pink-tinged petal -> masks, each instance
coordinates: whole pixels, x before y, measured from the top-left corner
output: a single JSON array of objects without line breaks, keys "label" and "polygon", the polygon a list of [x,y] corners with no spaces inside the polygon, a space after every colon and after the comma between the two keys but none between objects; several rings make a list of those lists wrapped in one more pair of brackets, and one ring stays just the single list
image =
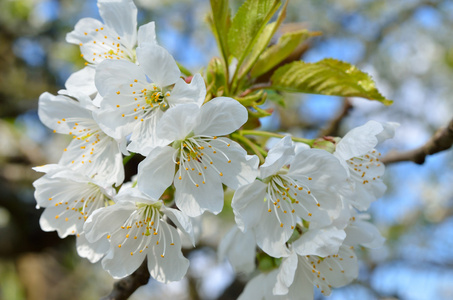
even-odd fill
[{"label": "pink-tinged petal", "polygon": [[229,134],[238,129],[247,121],[248,117],[247,109],[234,99],[225,97],[216,97],[202,106],[197,119],[197,124],[194,130],[195,135],[220,136]]},{"label": "pink-tinged petal", "polygon": [[66,96],[60,95],[55,96],[46,92],[39,97],[38,115],[42,123],[59,133],[69,134],[72,130],[75,120],[92,119],[92,113],[81,106],[79,102]]},{"label": "pink-tinged petal", "polygon": [[166,283],[181,280],[186,273],[189,266],[189,261],[182,255],[179,235],[175,228],[166,224],[162,223],[162,235],[165,235],[165,240],[161,240],[159,244],[153,246],[152,253],[148,254],[148,270],[153,278],[160,282]]},{"label": "pink-tinged petal", "polygon": [[138,188],[144,193],[158,200],[163,193],[172,183],[175,172],[175,162],[173,161],[173,157],[176,150],[170,147],[157,147],[151,151],[145,159],[138,165],[138,181],[137,179]]},{"label": "pink-tinged petal", "polygon": [[235,219],[236,223],[241,230],[244,231],[248,230],[258,225],[261,220],[261,216],[259,212],[265,211],[264,199],[266,198],[266,185],[260,181],[256,180],[253,183],[239,187],[234,194],[233,199],[231,205],[233,209],[235,215]]},{"label": "pink-tinged petal", "polygon": [[226,234],[222,240],[219,245],[218,254],[220,260],[227,258],[237,273],[241,273],[250,274],[255,269],[256,247],[255,239],[253,231],[251,230],[244,233],[236,226],[232,226],[234,227]]},{"label": "pink-tinged petal", "polygon": [[377,146],[378,140],[376,136],[384,130],[384,128],[381,123],[374,121],[369,121],[364,125],[355,128],[349,131],[340,141],[336,146],[335,154],[339,159],[346,160],[355,157],[363,155]]},{"label": "pink-tinged petal", "polygon": [[88,95],[94,95],[97,91],[95,84],[95,69],[91,66],[86,66],[86,67],[76,72],[72,73],[66,81],[65,86],[68,91],[76,91]]},{"label": "pink-tinged petal", "polygon": [[106,26],[115,31],[120,38],[118,40],[128,48],[132,49],[136,42],[137,36],[137,9],[132,0],[118,0],[114,1],[108,0],[99,0],[98,2],[99,12]]},{"label": "pink-tinged petal", "polygon": [[[105,60],[96,67],[95,84],[99,93],[104,97],[117,94],[125,89],[129,91],[129,85],[136,80],[146,84],[146,75],[138,65],[126,60]],[[133,96],[129,96],[128,99],[133,102]]]},{"label": "pink-tinged petal", "polygon": [[[273,293],[277,295],[285,295],[289,292],[288,288],[293,284],[298,264],[298,258],[296,252],[292,252],[289,256],[284,258],[279,268],[279,271],[276,279],[276,283],[273,289]],[[300,284],[298,281],[294,284]]]},{"label": "pink-tinged petal", "polygon": [[138,32],[138,47],[141,47],[147,44],[153,44],[153,45],[157,44],[156,37],[155,28],[155,24],[154,22],[150,22],[148,23],[143,25],[139,27]]},{"label": "pink-tinged petal", "polygon": [[[190,217],[195,217],[200,215],[206,210],[216,214],[220,213],[223,207],[224,194],[220,176],[211,168],[207,168],[200,176],[198,170],[190,164],[187,164],[187,170],[180,166],[180,170],[176,172],[174,183],[176,190],[175,197],[175,201],[178,208]],[[196,165],[198,162],[194,162]]]},{"label": "pink-tinged petal", "polygon": [[175,83],[179,78],[181,73],[174,59],[169,52],[162,47],[157,45],[146,44],[136,49],[138,61],[142,69],[154,83],[161,88],[169,86]]},{"label": "pink-tinged petal", "polygon": [[316,255],[321,257],[325,257],[329,255],[336,254],[343,242],[346,237],[344,230],[340,230],[333,226],[328,227],[320,229],[311,229],[304,233],[303,233],[301,237],[292,244],[295,251],[300,255]]},{"label": "pink-tinged petal", "polygon": [[181,140],[185,139],[188,134],[192,132],[194,127],[195,127],[196,117],[200,112],[200,108],[195,104],[192,103],[190,104],[179,105],[170,109],[164,113],[159,122],[157,126],[157,136],[162,139],[167,139],[171,141]]},{"label": "pink-tinged petal", "polygon": [[257,168],[259,161],[258,156],[248,156],[246,151],[237,143],[226,138],[220,138],[210,141],[211,148],[204,148],[204,155],[209,156],[213,163],[212,165],[221,173],[221,181],[230,188],[236,190],[241,186],[253,182],[257,175]]},{"label": "pink-tinged petal", "polygon": [[166,98],[170,105],[171,106],[180,104],[193,103],[197,104],[198,106],[202,105],[205,99],[206,95],[206,86],[204,80],[201,75],[198,73],[194,75],[190,84],[187,84],[183,79],[179,78],[176,82],[174,87],[171,91],[170,96]]},{"label": "pink-tinged petal", "polygon": [[94,243],[91,243],[86,240],[84,233],[82,233],[77,236],[76,242],[76,246],[77,252],[80,256],[88,259],[91,263],[95,263],[101,259],[109,249],[109,243],[107,239],[102,239],[102,238]]},{"label": "pink-tinged petal", "polygon": [[277,144],[272,147],[269,151],[264,164],[260,166],[260,177],[264,179],[269,176],[273,175],[280,171],[282,167],[288,164],[293,158],[295,153],[294,149],[294,145],[292,141],[290,136],[286,136],[277,143]]}]

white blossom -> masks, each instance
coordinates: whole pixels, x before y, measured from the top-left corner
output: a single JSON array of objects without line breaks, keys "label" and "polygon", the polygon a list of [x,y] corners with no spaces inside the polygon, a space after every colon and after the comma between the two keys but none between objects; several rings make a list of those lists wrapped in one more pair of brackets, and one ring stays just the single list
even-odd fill
[{"label": "white blossom", "polygon": [[157,147],[150,152],[145,160],[140,163],[138,170],[138,188],[152,197],[156,197],[161,194],[174,182],[176,190],[175,195],[176,205],[189,216],[194,217],[200,215],[206,210],[217,214],[223,209],[223,184],[235,189],[254,180],[256,176],[255,170],[259,159],[255,156],[249,157],[246,152],[240,145],[225,137],[218,137],[230,133],[236,130],[247,121],[247,110],[235,100],[230,98],[218,97],[205,104],[200,108],[194,104],[183,105],[174,107],[164,114],[157,129],[158,135],[171,141],[173,146]]},{"label": "white blossom", "polygon": [[393,137],[395,129],[399,124],[393,123],[381,123],[374,121],[368,121],[365,125],[355,128],[350,131],[339,141],[333,154],[338,158],[348,173],[349,180],[353,193],[347,199],[354,207],[362,211],[368,209],[371,203],[383,195],[386,189],[382,179],[385,169],[384,165],[380,160],[381,155],[375,148],[378,144],[386,139]]},{"label": "white blossom", "polygon": [[339,287],[347,284],[357,277],[358,273],[358,266],[356,256],[351,248],[347,245],[343,245],[336,254],[323,257],[309,255],[301,256],[292,251],[288,257],[283,258],[279,268],[266,273],[261,274],[251,280],[246,286],[238,300],[246,300],[250,299],[263,300],[312,300],[314,296],[314,287],[320,290],[321,293],[326,296],[330,295],[332,287]]},{"label": "white blossom", "polygon": [[205,98],[206,92],[205,84],[200,74],[196,74],[189,85],[180,78],[180,71],[173,57],[163,48],[157,45],[149,44],[137,49],[138,66],[128,61],[105,61],[98,66],[95,81],[97,89],[103,98],[100,104],[101,109],[95,117],[102,129],[111,136],[119,139],[131,134],[131,142],[127,149],[145,155],[154,147],[169,143],[164,137],[158,140],[155,130],[158,122],[166,110],[179,104],[192,103],[201,106]]},{"label": "white blossom", "polygon": [[54,132],[71,135],[74,138],[64,151],[59,163],[81,172],[86,175],[103,181],[120,185],[124,179],[124,170],[122,161],[121,146],[121,142],[114,139],[104,133],[100,128],[93,118],[93,114],[98,108],[94,106],[88,96],[80,94],[75,95],[67,94],[62,94],[55,96],[49,93],[43,93],[40,97],[39,101],[38,114],[42,122],[48,127],[54,130]]},{"label": "white blossom", "polygon": [[[329,225],[340,216],[344,206],[343,199],[338,191],[346,184],[346,173],[338,160],[329,153],[318,149],[308,149],[299,151],[295,155],[294,146],[290,137],[285,137],[270,150],[265,162],[260,169],[260,180],[256,180],[252,183],[240,187],[236,192],[233,198],[232,205],[238,227],[244,231],[253,229],[256,234],[257,244],[268,254],[275,257],[287,256],[288,252],[285,244],[292,235],[297,223],[301,220],[310,221],[310,228],[322,228]],[[341,230],[341,224],[337,225]]]},{"label": "white blossom", "polygon": [[60,238],[64,238],[69,235],[77,235],[77,249],[80,256],[85,257],[94,262],[100,259],[108,248],[108,244],[104,240],[94,243],[88,243],[85,239],[83,226],[88,217],[99,208],[109,206],[109,201],[115,193],[109,184],[97,181],[67,167],[59,165],[48,165],[40,167],[33,168],[37,171],[46,173],[44,176],[34,182],[35,192],[34,196],[39,207],[44,207],[45,209],[40,219],[40,225],[43,231],[57,231]]},{"label": "white blossom", "polygon": [[84,228],[88,241],[93,242],[106,238],[110,243],[110,247],[102,261],[102,266],[115,278],[121,278],[129,275],[135,271],[147,257],[148,270],[153,278],[161,282],[179,281],[186,273],[189,263],[183,256],[181,252],[181,240],[176,228],[166,223],[170,219],[176,226],[193,239],[191,224],[187,216],[177,210],[166,207],[162,201],[153,199],[143,194],[136,188],[128,188],[121,191],[115,198],[116,204],[97,210],[87,221]]}]

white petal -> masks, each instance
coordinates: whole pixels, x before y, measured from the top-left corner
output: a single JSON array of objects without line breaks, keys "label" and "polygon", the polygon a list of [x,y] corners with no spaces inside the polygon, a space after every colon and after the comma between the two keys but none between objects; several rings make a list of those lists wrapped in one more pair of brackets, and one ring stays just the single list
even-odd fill
[{"label": "white petal", "polygon": [[136,49],[138,61],[143,70],[153,82],[157,84],[161,88],[174,84],[179,78],[181,73],[174,59],[169,52],[162,47],[158,45],[146,44]]},{"label": "white petal", "polygon": [[[331,256],[324,258],[320,263],[316,265],[317,270],[319,271],[326,280],[324,281],[320,278],[314,277],[315,284],[324,285],[325,291],[326,291],[325,295],[330,294],[330,289],[327,285],[327,283],[334,287],[338,287],[343,286],[349,283],[358,276],[358,267],[357,258],[354,252],[350,249],[348,245],[342,245],[338,253],[335,257]],[[317,261],[318,257],[314,260]]]},{"label": "white petal", "polygon": [[138,46],[140,47],[145,45],[146,44],[157,44],[156,37],[155,28],[155,24],[154,22],[150,22],[148,23],[143,25],[139,27],[138,32]]},{"label": "white petal", "polygon": [[138,165],[138,181],[137,179],[138,188],[143,192],[153,198],[158,199],[171,184],[175,173],[175,164],[173,161],[173,156],[176,150],[170,147],[157,147],[151,151],[147,157]]},{"label": "white petal", "polygon": [[[137,79],[139,81],[146,82],[146,75],[138,65],[126,60],[105,60],[96,67],[95,84],[99,93],[104,97],[117,94],[117,92],[126,87]],[[132,101],[133,97],[128,98]]]},{"label": "white petal", "polygon": [[[318,149],[309,149],[298,153],[293,160],[289,170],[288,176],[297,180],[298,184],[307,186],[311,192],[311,196],[320,204],[319,209],[328,212],[331,219],[338,217],[343,206],[339,191],[347,184],[346,180],[347,174],[344,168],[334,156],[326,151]],[[312,220],[318,222],[320,226],[328,225],[327,220],[319,220]]]},{"label": "white petal", "polygon": [[131,143],[128,145],[127,149],[132,152],[139,153],[144,156],[148,155],[151,150],[156,147],[162,147],[167,145],[172,141],[165,138],[160,138],[157,134],[157,125],[164,113],[161,109],[156,109],[151,113],[139,123],[134,129],[132,133],[131,139]]},{"label": "white petal", "polygon": [[[181,280],[186,273],[190,262],[181,254],[181,243],[176,229],[166,224],[162,228],[165,232],[167,244],[162,242],[153,247],[153,254],[155,255],[148,254],[148,269],[153,278],[160,282],[166,283]],[[172,237],[173,245],[169,245],[170,243],[169,238]],[[164,257],[160,256],[164,254]]]},{"label": "white petal", "polygon": [[195,245],[195,238],[192,223],[189,217],[182,212],[178,210],[163,206],[161,210],[176,226],[179,229],[189,237],[193,245],[194,247]]},{"label": "white petal", "polygon": [[301,237],[292,244],[295,251],[300,255],[316,255],[322,257],[327,257],[325,256],[336,254],[343,242],[346,237],[346,233],[342,230],[340,230],[333,226],[321,229],[311,229],[304,233],[303,233]]},{"label": "white petal", "polygon": [[93,212],[93,213],[86,221],[84,226],[84,230],[86,239],[90,242],[94,242],[102,238],[107,234],[120,227],[136,208],[135,204],[131,202],[120,202],[110,206],[99,209]]},{"label": "white petal", "polygon": [[194,103],[201,107],[205,99],[206,95],[206,86],[204,80],[201,75],[198,73],[194,75],[190,84],[187,84],[183,79],[179,78],[176,82],[174,87],[171,91],[170,96],[166,98],[169,101],[170,105],[173,105],[189,103]]},{"label": "white petal", "polygon": [[253,182],[257,175],[257,167],[259,160],[257,156],[248,156],[246,151],[237,143],[226,138],[217,138],[219,139],[213,140],[209,143],[216,153],[211,153],[208,149],[204,150],[204,154],[209,156],[212,160],[215,167],[218,171],[222,173],[221,181],[230,188],[236,190],[241,186]]},{"label": "white petal", "polygon": [[260,177],[263,179],[267,177],[275,174],[280,171],[282,167],[288,164],[293,158],[295,153],[294,149],[294,145],[290,136],[286,136],[277,143],[277,144],[272,147],[269,151],[264,164],[260,166]]},{"label": "white petal", "polygon": [[76,72],[72,73],[66,81],[65,84],[66,89],[70,91],[78,91],[79,93],[83,93],[87,95],[94,95],[97,91],[94,80],[95,76],[95,69],[91,66],[86,66],[86,67]]},{"label": "white petal", "polygon": [[80,46],[81,54],[88,64],[96,65],[107,59],[113,59],[117,60],[121,59],[134,60],[134,55],[131,47],[124,37],[120,42],[118,34],[113,28],[106,26],[99,21],[91,18],[83,18],[76,24],[75,29],[66,36],[66,40],[69,42]]},{"label": "white petal", "polygon": [[220,136],[229,134],[238,129],[247,121],[248,117],[247,109],[234,99],[225,97],[217,97],[202,106],[197,119],[197,124],[193,131],[197,135]]},{"label": "white petal", "polygon": [[[65,221],[64,217],[60,218],[59,216],[65,212],[66,208],[62,206],[57,207],[50,207],[45,209],[40,218],[39,222],[42,230],[48,232],[53,231],[57,231],[59,237],[64,238],[69,235],[77,232],[77,220],[74,213],[70,215],[71,219],[68,218],[68,221]],[[79,221],[82,223],[83,227],[83,221]]]},{"label": "white petal", "polygon": [[101,259],[109,249],[109,243],[107,239],[101,239],[93,243],[88,242],[85,237],[84,233],[77,235],[76,246],[77,252],[80,256],[88,259],[91,263],[95,263]]},{"label": "white petal", "polygon": [[245,233],[241,232],[237,226],[233,226],[233,227],[224,237],[220,243],[218,248],[218,254],[220,261],[227,257],[236,272],[239,273],[241,272],[246,274],[250,274],[255,268],[256,246],[254,234],[251,230]]},{"label": "white petal", "polygon": [[375,137],[385,129],[379,122],[373,121],[369,121],[364,125],[355,128],[349,131],[340,141],[336,146],[335,155],[343,160],[351,159],[350,158],[363,155],[372,149],[377,145],[378,141],[379,140]]},{"label": "white petal", "polygon": [[291,219],[292,215],[291,213],[279,213],[280,220],[276,218],[275,212],[276,208],[269,212],[267,209],[267,205],[263,205],[263,210],[254,213],[259,213],[261,217],[260,223],[254,229],[256,233],[256,242],[261,249],[271,256],[276,257],[286,257],[290,253],[285,244],[291,236],[294,230],[295,220]]},{"label": "white petal", "polygon": [[378,229],[372,224],[365,221],[357,220],[345,229],[347,236],[344,242],[345,244],[354,246],[357,245],[361,245],[368,248],[380,248],[384,244],[385,240],[381,235]]},{"label": "white petal", "polygon": [[266,196],[266,185],[260,181],[256,180],[252,183],[238,188],[234,194],[231,205],[233,209],[235,216],[235,220],[238,226],[242,231],[246,231],[247,229],[252,228],[258,225],[261,219],[259,212],[263,210],[263,202]]},{"label": "white petal", "polygon": [[55,96],[46,92],[41,95],[39,99],[38,114],[41,121],[43,123],[48,127],[55,130],[57,132],[67,134],[71,131],[75,121],[69,122],[63,121],[63,119],[73,120],[92,119],[92,113],[81,106],[79,102],[66,96],[60,95]]},{"label": "white petal", "polygon": [[90,18],[83,18],[79,20],[75,26],[74,30],[66,35],[66,42],[78,45],[81,43],[84,44],[92,39],[92,35],[85,34],[85,32],[90,32],[90,33],[96,29],[103,27],[103,23],[96,19]]},{"label": "white petal", "polygon": [[170,109],[164,113],[159,122],[157,126],[157,135],[159,138],[166,139],[172,141],[185,139],[188,134],[195,128],[196,116],[200,113],[200,108],[195,104],[185,104],[183,105],[179,105]]},{"label": "white petal", "polygon": [[203,176],[199,176],[197,170],[191,170],[190,168],[187,170],[183,169],[177,172],[174,180],[174,184],[176,189],[175,198],[176,206],[190,217],[195,217],[200,215],[207,210],[217,215],[222,210],[223,206],[224,196],[222,184],[219,176],[211,167],[204,170],[205,183],[203,183]]},{"label": "white petal", "polygon": [[105,181],[106,182],[118,186],[124,181],[124,175],[123,158],[117,142],[112,138],[100,132],[97,137],[81,139],[73,139],[70,144],[65,150],[59,162],[59,164],[70,166],[72,169],[77,170],[90,177]]},{"label": "white petal", "polygon": [[387,139],[393,138],[395,133],[395,131],[400,125],[399,123],[391,122],[384,122],[386,123],[381,123],[384,128],[384,130],[375,137],[378,139],[378,143],[381,143]]},{"label": "white petal", "polygon": [[291,299],[310,300],[314,299],[314,290],[312,277],[313,275],[311,271],[304,265],[299,257],[296,273],[294,278],[293,283],[289,288],[289,291],[286,299]]},{"label": "white petal", "polygon": [[[281,265],[280,265],[278,274],[276,279],[276,283],[273,289],[273,293],[277,295],[285,295],[289,292],[288,288],[293,284],[294,278],[298,264],[298,258],[296,253],[292,252],[289,256],[283,259]],[[298,282],[294,284],[299,284]]]},{"label": "white petal", "polygon": [[282,296],[277,296],[272,294],[272,288],[275,284],[277,274],[279,270],[274,270],[266,274],[260,274],[248,282],[245,287],[244,290],[238,298],[238,300],[286,300],[289,298]]},{"label": "white petal", "polygon": [[136,42],[137,36],[137,9],[135,5],[132,0],[122,0],[118,1],[104,0],[98,0],[99,13],[104,21],[105,25],[116,32],[120,38],[121,43],[132,49]]}]

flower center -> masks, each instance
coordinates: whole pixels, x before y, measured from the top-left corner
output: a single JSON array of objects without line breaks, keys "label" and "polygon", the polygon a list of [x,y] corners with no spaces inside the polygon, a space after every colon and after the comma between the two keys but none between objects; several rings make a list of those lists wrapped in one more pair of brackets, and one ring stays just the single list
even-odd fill
[{"label": "flower center", "polygon": [[174,163],[179,166],[179,181],[186,175],[197,188],[202,184],[206,184],[207,178],[206,173],[209,168],[215,171],[218,175],[223,176],[222,171],[218,169],[222,163],[231,163],[231,160],[226,153],[217,146],[213,145],[212,141],[220,142],[222,145],[231,146],[227,141],[220,138],[207,136],[193,136],[189,135],[185,140],[173,142],[173,147],[177,149],[174,154],[173,159]]}]

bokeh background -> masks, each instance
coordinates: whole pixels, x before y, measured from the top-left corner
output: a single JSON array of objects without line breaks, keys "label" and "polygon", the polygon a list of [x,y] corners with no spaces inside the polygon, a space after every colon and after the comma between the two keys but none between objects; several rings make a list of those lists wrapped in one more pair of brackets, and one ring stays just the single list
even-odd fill
[{"label": "bokeh background", "polygon": [[[35,208],[32,184],[40,175],[31,170],[32,166],[57,162],[68,140],[64,137],[54,134],[40,123],[37,113],[38,96],[45,91],[56,94],[71,73],[83,67],[78,48],[65,42],[65,36],[82,16],[99,18],[95,0],[0,0],[0,299],[10,300],[29,299],[98,299],[109,292],[114,280],[98,265],[93,265],[77,256],[72,237],[61,241],[56,234],[41,232],[38,222],[41,211]],[[368,100],[311,95],[286,95],[287,109],[275,108],[275,114],[262,120],[263,129],[274,131],[282,130],[306,137],[317,137],[344,108],[347,101],[353,106],[335,129],[339,136],[368,120],[395,121],[401,124],[394,139],[381,144],[380,152],[411,150],[422,145],[441,127],[446,125],[453,116],[453,2],[449,0],[430,1],[404,0],[292,0],[289,5],[286,23],[300,23],[311,30],[322,31],[323,35],[312,40],[302,58],[310,63],[329,56],[352,63],[373,76],[380,91],[395,103],[390,108]],[[388,241],[382,249],[360,252],[360,276],[353,284],[333,291],[330,299],[403,299],[411,300],[453,299],[453,152],[449,150],[429,157],[423,165],[404,162],[388,165],[385,178],[388,188],[386,195],[371,206],[370,215]],[[231,212],[227,207],[219,219],[208,215],[203,221],[205,229],[199,248],[186,250],[191,263],[187,279],[165,286],[152,281],[137,291],[130,299],[235,299],[242,286],[239,279],[235,277],[228,263],[217,259],[215,247],[232,224]],[[209,0],[134,0],[139,8],[139,25],[155,20],[159,43],[168,49],[180,63],[195,72],[201,72],[211,58],[218,55],[214,40],[205,21]],[[231,1],[232,9],[236,10],[241,1]]]}]

